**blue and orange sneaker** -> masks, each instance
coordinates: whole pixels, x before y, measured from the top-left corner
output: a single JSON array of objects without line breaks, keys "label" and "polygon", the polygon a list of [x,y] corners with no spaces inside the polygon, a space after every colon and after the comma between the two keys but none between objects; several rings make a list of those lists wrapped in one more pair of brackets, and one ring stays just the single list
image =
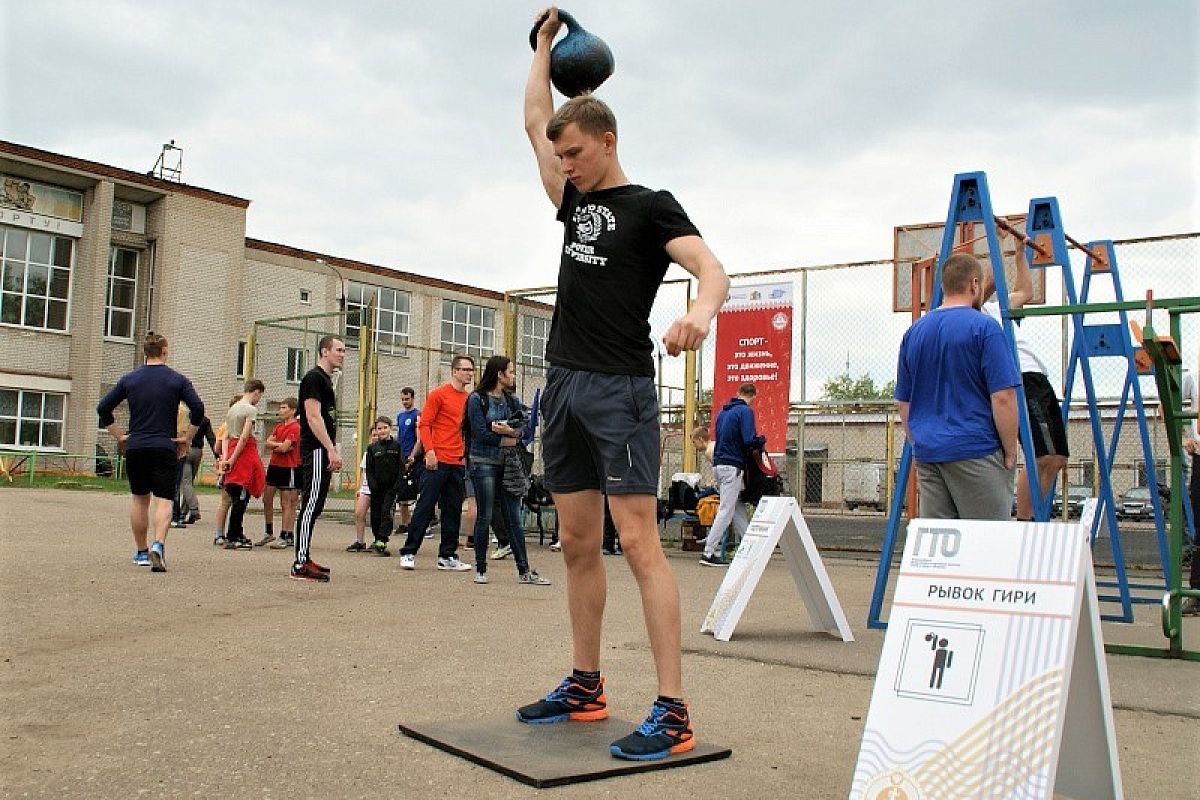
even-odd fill
[{"label": "blue and orange sneaker", "polygon": [[610,753],[617,758],[642,761],[663,759],[670,755],[686,752],[694,748],[695,741],[686,704],[676,705],[656,700],[652,707],[649,715],[636,731],[612,743]]},{"label": "blue and orange sneaker", "polygon": [[606,696],[604,692],[604,680],[601,676],[594,690],[590,690],[572,676],[563,680],[557,688],[542,700],[519,708],[516,712],[516,716],[521,722],[533,724],[543,724],[554,723],[566,720],[595,721],[606,719],[608,715]]}]

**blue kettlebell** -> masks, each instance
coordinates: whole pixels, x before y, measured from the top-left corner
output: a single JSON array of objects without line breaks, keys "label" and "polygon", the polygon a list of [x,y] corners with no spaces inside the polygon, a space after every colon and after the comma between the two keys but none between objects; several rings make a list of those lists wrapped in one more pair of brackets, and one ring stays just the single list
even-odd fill
[{"label": "blue kettlebell", "polygon": [[[602,39],[584,29],[572,15],[560,8],[557,15],[567,28],[567,34],[552,47],[550,73],[551,82],[559,92],[568,97],[575,97],[584,93],[593,91],[613,74],[615,63],[612,51]],[[530,34],[530,46],[536,51],[537,41],[537,32],[547,17],[543,16],[535,24]]]}]

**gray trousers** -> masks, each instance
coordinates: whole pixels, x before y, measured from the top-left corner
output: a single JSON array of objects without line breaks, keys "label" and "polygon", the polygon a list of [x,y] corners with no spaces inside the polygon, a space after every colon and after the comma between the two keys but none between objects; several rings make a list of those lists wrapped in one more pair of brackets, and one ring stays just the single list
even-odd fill
[{"label": "gray trousers", "polygon": [[184,465],[180,486],[182,498],[181,509],[194,513],[199,513],[199,502],[194,487],[194,481],[199,469],[203,453],[203,448],[191,447]]},{"label": "gray trousers", "polygon": [[1010,519],[1014,492],[1015,469],[1009,470],[1004,467],[1002,449],[981,458],[931,464],[917,463],[920,517],[934,519],[968,519],[1006,521]]},{"label": "gray trousers", "polygon": [[749,523],[744,504],[738,497],[743,487],[743,471],[733,466],[725,465],[714,466],[714,472],[717,482],[720,499],[718,511],[705,542],[704,555],[712,557],[720,543],[731,521],[739,538],[744,535]]}]

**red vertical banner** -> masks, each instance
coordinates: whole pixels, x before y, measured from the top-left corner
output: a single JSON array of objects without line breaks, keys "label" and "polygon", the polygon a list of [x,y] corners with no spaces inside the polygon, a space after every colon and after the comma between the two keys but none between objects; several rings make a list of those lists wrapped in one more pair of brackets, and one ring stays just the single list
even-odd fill
[{"label": "red vertical banner", "polygon": [[713,421],[723,404],[735,395],[743,383],[755,383],[758,398],[753,406],[758,433],[767,437],[767,449],[771,452],[784,452],[788,438],[792,340],[793,290],[791,282],[731,287],[726,301],[718,315],[713,400]]}]

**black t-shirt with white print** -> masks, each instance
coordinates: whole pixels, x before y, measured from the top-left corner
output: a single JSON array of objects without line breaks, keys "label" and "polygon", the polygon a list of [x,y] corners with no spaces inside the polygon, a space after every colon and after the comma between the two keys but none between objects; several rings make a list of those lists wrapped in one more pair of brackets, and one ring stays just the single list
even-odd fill
[{"label": "black t-shirt with white print", "polygon": [[303,457],[315,450],[322,449],[323,446],[311,429],[305,408],[305,401],[312,398],[319,402],[321,415],[326,431],[331,441],[336,443],[336,426],[334,416],[336,405],[336,398],[330,375],[318,366],[313,366],[302,378],[299,391],[299,407],[298,419],[301,429],[300,446]]},{"label": "black t-shirt with white print", "polygon": [[583,194],[567,181],[557,219],[565,225],[556,303],[545,356],[550,365],[595,372],[653,377],[654,368],[649,319],[652,304],[671,260],[664,247],[674,238],[700,234],[671,193],[631,184]]}]

